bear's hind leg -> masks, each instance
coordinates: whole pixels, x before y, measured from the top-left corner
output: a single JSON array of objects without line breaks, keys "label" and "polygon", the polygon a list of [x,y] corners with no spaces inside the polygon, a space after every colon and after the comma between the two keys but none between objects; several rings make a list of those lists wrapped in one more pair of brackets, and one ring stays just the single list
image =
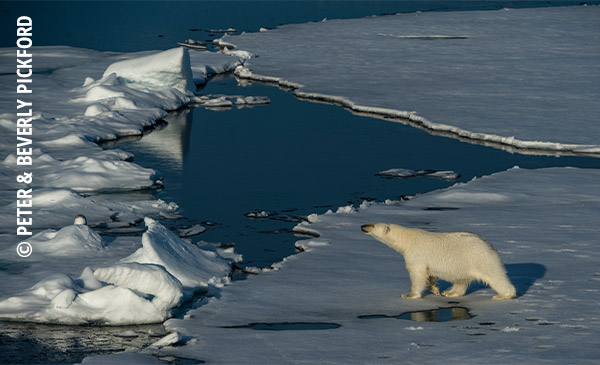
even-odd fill
[{"label": "bear's hind leg", "polygon": [[433,276],[429,276],[428,279],[428,290],[437,296],[440,296],[441,294],[439,289],[436,284],[436,278]]},{"label": "bear's hind leg", "polygon": [[488,285],[499,294],[492,297],[492,299],[499,300],[508,300],[512,299],[516,297],[516,290],[505,274],[504,277],[493,281],[487,281]]},{"label": "bear's hind leg", "polygon": [[453,286],[448,290],[443,292],[442,295],[446,297],[457,297],[462,296],[465,294],[468,287],[469,283],[468,281],[456,281],[458,282],[453,282]]}]

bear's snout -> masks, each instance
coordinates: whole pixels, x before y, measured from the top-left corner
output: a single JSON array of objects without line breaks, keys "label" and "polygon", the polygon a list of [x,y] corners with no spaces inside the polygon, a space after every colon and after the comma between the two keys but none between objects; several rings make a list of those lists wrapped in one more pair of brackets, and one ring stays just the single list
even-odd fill
[{"label": "bear's snout", "polygon": [[371,232],[374,227],[374,225],[372,224],[368,224],[366,225],[362,225],[361,227],[361,231],[365,233],[367,233]]}]

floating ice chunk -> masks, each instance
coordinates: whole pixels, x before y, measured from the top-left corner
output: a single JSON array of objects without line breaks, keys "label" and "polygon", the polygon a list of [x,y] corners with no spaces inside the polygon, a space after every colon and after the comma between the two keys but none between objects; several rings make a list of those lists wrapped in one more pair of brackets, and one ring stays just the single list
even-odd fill
[{"label": "floating ice chunk", "polygon": [[249,218],[259,219],[262,218],[268,218],[276,214],[262,210],[256,210],[254,211],[245,213],[244,215]]},{"label": "floating ice chunk", "polygon": [[270,99],[268,97],[264,96],[239,96],[235,97],[235,104],[238,105],[255,105],[268,104],[270,103]]},{"label": "floating ice chunk", "polygon": [[183,229],[179,229],[179,236],[182,237],[189,237],[197,235],[202,233],[206,231],[206,228],[201,225],[197,224],[193,226],[188,228]]},{"label": "floating ice chunk", "polygon": [[200,105],[202,105],[206,107],[231,107],[233,104],[233,102],[225,97],[226,96],[213,96],[215,97],[210,97],[202,99],[197,99],[195,100],[200,100]]},{"label": "floating ice chunk", "polygon": [[231,269],[230,264],[215,252],[203,250],[184,241],[179,237],[151,218],[145,218],[147,230],[142,237],[142,247],[128,257],[124,258],[122,262],[131,262],[150,263],[161,265],[170,273],[180,281],[184,287],[195,288],[208,286],[210,279],[214,277],[221,278],[227,275]]},{"label": "floating ice chunk", "polygon": [[457,173],[452,171],[421,170],[414,170],[408,169],[395,168],[383,171],[376,174],[378,176],[394,178],[408,178],[420,176],[431,177],[451,181],[458,179],[461,175]]},{"label": "floating ice chunk", "polygon": [[228,28],[226,29],[211,29],[205,30],[206,32],[211,33],[233,33],[237,32],[237,30],[233,28]]},{"label": "floating ice chunk", "polygon": [[44,231],[32,237],[29,241],[33,247],[34,251],[47,255],[56,256],[60,256],[89,255],[90,253],[102,251],[104,247],[102,239],[99,235],[86,225],[78,224],[65,227],[58,231],[50,230]]},{"label": "floating ice chunk", "polygon": [[179,47],[156,54],[117,62],[109,66],[104,73],[103,78],[113,73],[125,79],[130,83],[134,83],[153,88],[169,87],[177,89],[183,92],[188,92],[193,93],[195,90],[191,68],[189,53],[187,49]]},{"label": "floating ice chunk", "polygon": [[230,107],[233,105],[240,107],[246,106],[259,105],[270,104],[270,99],[265,96],[252,96],[230,95],[203,95],[201,96],[196,96],[191,100],[196,104],[207,107]]},{"label": "floating ice chunk", "polygon": [[166,346],[169,346],[181,343],[187,338],[179,332],[175,330],[175,332],[169,334],[157,341],[150,345],[150,350],[155,349],[159,349]]}]

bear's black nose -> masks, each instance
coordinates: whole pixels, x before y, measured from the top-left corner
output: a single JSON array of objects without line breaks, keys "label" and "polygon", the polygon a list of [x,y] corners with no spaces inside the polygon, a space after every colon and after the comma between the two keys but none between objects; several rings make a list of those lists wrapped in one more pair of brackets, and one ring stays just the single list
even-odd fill
[{"label": "bear's black nose", "polygon": [[372,230],[373,226],[373,224],[369,224],[365,225],[362,225],[361,228],[362,232],[368,233]]}]

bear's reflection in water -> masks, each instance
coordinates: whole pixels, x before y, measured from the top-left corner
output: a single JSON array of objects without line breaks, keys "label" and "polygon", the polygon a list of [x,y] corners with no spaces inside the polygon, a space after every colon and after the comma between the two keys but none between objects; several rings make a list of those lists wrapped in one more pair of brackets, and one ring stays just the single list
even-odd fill
[{"label": "bear's reflection in water", "polygon": [[442,322],[458,320],[466,320],[472,318],[467,308],[461,307],[453,307],[449,308],[443,308],[431,310],[411,312],[401,315],[400,319],[407,319],[419,322]]},{"label": "bear's reflection in water", "polygon": [[440,308],[436,309],[410,312],[406,312],[399,315],[363,315],[358,317],[361,319],[367,319],[390,318],[409,320],[420,322],[443,322],[461,320],[467,320],[473,318],[468,309],[464,307],[456,306],[454,307]]}]

